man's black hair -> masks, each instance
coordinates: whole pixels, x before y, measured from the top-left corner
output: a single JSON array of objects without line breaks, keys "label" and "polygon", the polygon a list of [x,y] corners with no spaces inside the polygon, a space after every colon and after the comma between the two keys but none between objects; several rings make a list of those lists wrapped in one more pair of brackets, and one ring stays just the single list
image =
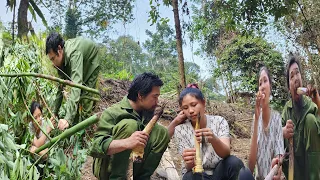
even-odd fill
[{"label": "man's black hair", "polygon": [[142,96],[146,96],[151,92],[153,87],[161,87],[163,84],[162,80],[156,75],[152,73],[146,73],[145,71],[145,73],[138,75],[135,77],[130,86],[128,93],[127,98],[135,102],[137,99],[139,93]]},{"label": "man's black hair", "polygon": [[58,47],[60,44],[61,48],[64,48],[64,43],[65,43],[62,37],[59,33],[55,32],[51,32],[53,33],[50,33],[46,40],[46,54],[48,54],[51,49],[52,49],[54,53],[58,54]]},{"label": "man's black hair", "polygon": [[34,112],[38,107],[41,112],[42,114],[42,108],[40,104],[38,102],[34,101],[31,103],[30,110],[31,114],[33,115]]},{"label": "man's black hair", "polygon": [[298,65],[299,71],[300,73],[301,71],[301,66],[300,62],[296,56],[291,56],[289,59],[288,63],[287,64],[287,70],[286,74],[287,82],[288,89],[290,89],[289,80],[290,73],[289,70],[291,66],[295,63]]}]

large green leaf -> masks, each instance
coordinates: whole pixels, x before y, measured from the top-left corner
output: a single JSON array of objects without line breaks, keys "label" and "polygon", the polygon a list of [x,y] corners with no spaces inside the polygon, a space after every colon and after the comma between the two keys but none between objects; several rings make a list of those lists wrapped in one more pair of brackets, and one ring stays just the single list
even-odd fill
[{"label": "large green leaf", "polygon": [[33,9],[38,15],[41,19],[45,27],[47,27],[47,25],[48,27],[47,22],[41,10],[40,9],[33,0],[29,0],[30,3],[33,8]]},{"label": "large green leaf", "polygon": [[30,14],[31,12],[32,17],[35,21],[36,22],[37,22],[36,15],[34,10],[32,6],[29,5],[28,7]]}]

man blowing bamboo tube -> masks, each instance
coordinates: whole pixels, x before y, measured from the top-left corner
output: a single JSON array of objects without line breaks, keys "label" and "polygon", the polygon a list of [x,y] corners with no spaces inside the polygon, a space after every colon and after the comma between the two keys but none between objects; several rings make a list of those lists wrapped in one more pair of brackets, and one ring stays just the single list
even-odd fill
[{"label": "man blowing bamboo tube", "polygon": [[302,86],[301,69],[300,63],[297,58],[293,56],[289,60],[287,66],[287,84],[292,98],[288,101],[283,109],[282,115],[283,135],[287,152],[289,149],[289,140],[293,139],[294,169],[290,169],[288,166],[288,161],[284,162],[282,168],[288,180],[288,172],[293,171],[293,180],[320,179],[320,120],[318,112],[319,105],[320,100],[318,92],[314,89],[310,87],[308,89],[307,96],[298,93],[298,88]]},{"label": "man blowing bamboo tube", "polygon": [[168,130],[161,125],[155,124],[151,131],[150,135],[143,131],[144,128],[153,116],[154,111],[157,106],[158,100],[160,93],[160,88],[163,84],[159,77],[150,73],[144,73],[135,77],[129,88],[128,95],[120,102],[106,109],[101,116],[92,146],[89,153],[94,157],[93,169],[95,176],[101,179],[106,180],[126,179],[129,161],[129,157],[132,150],[138,147],[144,147],[143,163],[133,163],[133,173],[134,179],[148,180],[157,167],[165,150],[166,150],[169,141]]}]

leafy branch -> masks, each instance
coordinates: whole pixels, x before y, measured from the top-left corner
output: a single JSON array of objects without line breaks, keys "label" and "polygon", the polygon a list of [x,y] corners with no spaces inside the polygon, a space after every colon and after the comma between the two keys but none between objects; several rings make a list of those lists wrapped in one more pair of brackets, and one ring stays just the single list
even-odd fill
[{"label": "leafy branch", "polygon": [[24,73],[6,74],[2,74],[4,73],[0,74],[0,77],[19,77],[28,76],[42,78],[57,82],[59,82],[61,84],[67,85],[81,89],[92,93],[100,95],[100,92],[96,89],[90,88],[80,84],[78,84],[68,80],[64,80],[56,77],[44,74],[34,73]]}]

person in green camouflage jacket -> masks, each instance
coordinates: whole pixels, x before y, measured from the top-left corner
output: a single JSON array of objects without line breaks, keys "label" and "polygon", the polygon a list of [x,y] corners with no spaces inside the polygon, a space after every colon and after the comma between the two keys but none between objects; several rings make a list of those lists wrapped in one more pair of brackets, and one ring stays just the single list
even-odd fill
[{"label": "person in green camouflage jacket", "polygon": [[[79,37],[65,41],[63,39],[60,34],[53,32],[46,38],[46,53],[54,66],[58,71],[60,78],[70,80],[75,83],[81,84],[95,89],[100,68],[100,61],[101,57],[98,46],[93,41]],[[58,123],[58,129],[63,130],[77,121],[81,121],[83,119],[88,118],[93,107],[94,102],[86,97],[93,96],[87,92],[75,87],[71,87],[71,92],[64,107],[65,111]],[[63,98],[63,86],[60,84],[56,97],[54,114],[58,117]]]},{"label": "person in green camouflage jacket", "polygon": [[163,83],[156,75],[149,73],[144,73],[135,77],[129,88],[128,95],[119,102],[106,109],[101,116],[90,151],[90,155],[94,157],[93,168],[93,172],[96,177],[102,180],[126,180],[130,154],[132,150],[139,146],[144,146],[144,155],[142,163],[133,163],[133,179],[148,180],[158,166],[162,156],[168,145],[169,141],[168,129],[158,124],[155,125],[149,135],[144,132],[143,129],[151,119],[157,106],[160,89]]},{"label": "person in green camouflage jacket", "polygon": [[[307,96],[303,95],[297,93],[297,88],[302,87],[301,68],[300,63],[297,58],[293,56],[289,60],[287,68],[287,82],[289,90],[290,90],[291,98],[286,104],[282,113],[282,121],[284,142],[287,152],[289,151],[289,143],[288,139],[293,138],[294,160],[294,179],[297,180],[320,180],[320,119],[318,110],[320,103],[320,99],[317,90],[308,86]],[[284,161],[282,169],[286,177],[288,178],[288,161]],[[277,162],[273,161],[273,165]]]}]

